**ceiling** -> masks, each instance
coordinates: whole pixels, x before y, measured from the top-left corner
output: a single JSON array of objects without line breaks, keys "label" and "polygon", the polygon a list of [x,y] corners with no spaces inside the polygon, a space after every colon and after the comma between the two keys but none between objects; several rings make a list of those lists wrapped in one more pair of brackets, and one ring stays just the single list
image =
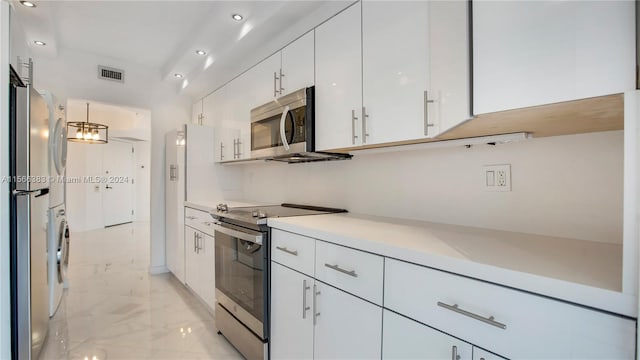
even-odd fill
[{"label": "ceiling", "polygon": [[[208,72],[214,72],[218,64],[233,63],[248,56],[252,48],[269,41],[295,23],[328,3],[349,3],[349,1],[122,1],[113,0],[81,1],[31,0],[37,5],[34,9],[22,6],[18,0],[11,1],[35,57],[56,57],[59,50],[66,49],[81,51],[145,66],[158,73],[159,78],[174,84],[179,91],[185,91],[194,96],[210,85],[210,79],[202,81],[197,90],[185,88],[191,87]],[[233,13],[245,16],[242,21],[232,20]],[[37,46],[32,43],[37,39],[46,42],[47,46]],[[195,50],[205,50],[207,55],[197,55]],[[185,77],[179,80],[173,75],[178,73]]]}]

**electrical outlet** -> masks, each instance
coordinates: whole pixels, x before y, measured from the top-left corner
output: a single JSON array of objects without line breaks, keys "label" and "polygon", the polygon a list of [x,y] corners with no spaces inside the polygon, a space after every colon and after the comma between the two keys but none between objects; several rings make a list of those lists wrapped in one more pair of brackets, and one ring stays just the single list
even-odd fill
[{"label": "electrical outlet", "polygon": [[511,173],[510,164],[505,164],[503,165],[485,165],[483,169],[484,179],[483,177],[485,191],[511,191]]}]

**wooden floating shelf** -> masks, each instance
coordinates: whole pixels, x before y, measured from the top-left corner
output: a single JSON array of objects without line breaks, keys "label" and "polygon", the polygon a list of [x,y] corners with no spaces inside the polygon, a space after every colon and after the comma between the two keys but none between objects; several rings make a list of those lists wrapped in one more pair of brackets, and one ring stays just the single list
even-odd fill
[{"label": "wooden floating shelf", "polygon": [[521,132],[531,133],[534,137],[544,137],[616,130],[622,130],[624,126],[624,94],[619,94],[605,96],[525,108],[479,115],[438,136],[437,139],[444,140]]},{"label": "wooden floating shelf", "polygon": [[433,138],[429,138],[369,145],[331,150],[335,152],[343,152],[347,153],[352,151],[455,140],[518,133],[527,133],[534,137],[545,137],[607,131],[620,130],[624,129],[624,93],[603,96],[524,108],[484,114],[472,118]]}]

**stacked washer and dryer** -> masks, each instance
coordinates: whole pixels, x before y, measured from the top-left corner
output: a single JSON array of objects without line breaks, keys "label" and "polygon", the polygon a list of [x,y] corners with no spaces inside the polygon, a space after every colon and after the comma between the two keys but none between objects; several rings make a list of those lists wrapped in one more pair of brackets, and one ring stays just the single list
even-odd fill
[{"label": "stacked washer and dryer", "polygon": [[58,308],[62,298],[64,288],[68,286],[67,273],[69,253],[69,231],[66,219],[66,181],[65,181],[67,153],[66,125],[64,107],[56,104],[55,97],[50,93],[44,91],[43,95],[49,106],[50,117],[49,132],[49,167],[50,183],[48,219],[48,273],[49,295],[49,316],[53,316]]}]

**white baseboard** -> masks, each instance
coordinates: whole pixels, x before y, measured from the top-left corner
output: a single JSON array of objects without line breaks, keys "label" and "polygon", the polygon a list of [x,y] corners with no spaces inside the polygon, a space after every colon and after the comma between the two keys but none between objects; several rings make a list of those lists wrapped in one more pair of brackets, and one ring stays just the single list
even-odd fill
[{"label": "white baseboard", "polygon": [[152,275],[156,275],[165,273],[169,272],[169,269],[164,265],[160,265],[162,266],[154,266],[149,268],[149,273]]}]

